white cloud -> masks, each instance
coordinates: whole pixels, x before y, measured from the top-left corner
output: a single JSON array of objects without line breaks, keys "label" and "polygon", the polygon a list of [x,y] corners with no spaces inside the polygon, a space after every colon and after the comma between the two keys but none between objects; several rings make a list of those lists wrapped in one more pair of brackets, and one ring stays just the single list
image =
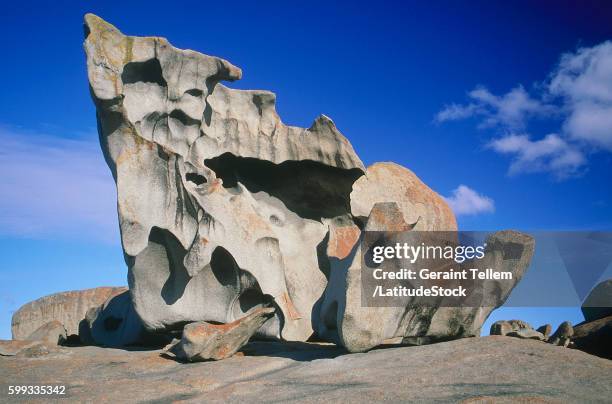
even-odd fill
[{"label": "white cloud", "polygon": [[[596,151],[612,151],[612,41],[607,41],[598,45],[562,55],[557,66],[539,88],[539,94],[533,98],[521,85],[499,97],[483,87],[478,87],[468,93],[468,104],[452,104],[436,114],[435,121],[442,122],[476,117],[480,119],[479,128],[501,128],[504,136],[489,142],[490,149],[514,156],[509,170],[510,174],[530,172],[550,172],[560,180],[583,172],[587,162],[587,154]],[[556,134],[551,134],[537,140],[531,140],[529,135],[506,135],[520,130],[524,132],[530,118],[536,117],[550,118],[555,126],[560,118],[562,123]]]},{"label": "white cloud", "polygon": [[489,147],[498,152],[504,154],[512,154],[514,157],[509,169],[509,174],[514,175],[526,172],[552,172],[558,179],[562,179],[578,174],[580,169],[586,164],[586,159],[580,150],[571,145],[555,134],[550,134],[540,140],[534,141],[530,140],[528,135],[508,135],[490,142]]},{"label": "white cloud", "polygon": [[435,120],[441,122],[464,119],[471,117],[479,117],[481,121],[479,126],[484,127],[490,127],[499,126],[514,129],[520,129],[524,127],[528,118],[534,116],[540,115],[551,112],[551,107],[531,97],[522,86],[518,86],[502,96],[493,95],[487,88],[480,86],[467,93],[471,102],[465,105],[457,104],[452,104],[447,106],[436,115]]},{"label": "white cloud", "polygon": [[494,212],[494,201],[490,198],[480,194],[467,186],[462,184],[452,191],[452,195],[445,198],[451,208],[457,216],[464,215],[474,215],[482,213],[489,213]]},{"label": "white cloud", "polygon": [[42,134],[28,133],[5,127],[0,127],[0,143],[3,147],[0,151],[0,196],[0,234],[29,237],[62,237],[111,242],[118,240],[118,228],[116,208],[116,191],[110,171],[106,165],[97,140],[97,135],[89,136],[85,139],[69,139]]},{"label": "white cloud", "polygon": [[612,151],[612,42],[607,41],[599,45],[589,48],[580,48],[574,53],[567,53],[562,56],[557,68],[551,75],[548,90],[551,96],[562,97],[567,113],[564,129],[569,137],[585,142],[593,146],[603,148]]},{"label": "white cloud", "polygon": [[478,113],[478,106],[474,104],[463,105],[457,104],[452,104],[447,106],[436,115],[435,120],[440,123],[448,121],[459,120],[471,117]]}]

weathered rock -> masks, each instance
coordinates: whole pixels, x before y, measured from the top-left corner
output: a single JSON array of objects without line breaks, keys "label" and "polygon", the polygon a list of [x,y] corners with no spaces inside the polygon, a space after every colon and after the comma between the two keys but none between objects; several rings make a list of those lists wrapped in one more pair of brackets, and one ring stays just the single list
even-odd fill
[{"label": "weathered rock", "polygon": [[[465,305],[451,307],[422,304],[422,299],[416,297],[405,307],[366,307],[361,304],[361,259],[360,246],[357,246],[352,254],[344,260],[332,262],[329,282],[321,306],[319,335],[342,345],[352,352],[366,351],[388,340],[401,338],[403,343],[418,345],[458,338],[480,335],[480,329],[493,309],[503,304],[514,286],[520,281],[530,262],[534,249],[534,241],[532,237],[514,231],[505,231],[492,234],[486,241],[487,245],[484,258],[479,261],[479,266],[486,268],[493,268],[497,271],[508,271],[513,273],[512,282],[503,282],[491,281],[486,290],[479,291],[467,296]],[[401,227],[402,223],[392,206],[375,205],[372,211],[376,212],[374,223],[394,223]],[[378,217],[379,212],[390,212],[393,220],[384,220]],[[376,224],[371,227],[369,218],[365,230],[379,230]],[[462,268],[472,268],[472,262],[465,262]]]},{"label": "weathered rock", "polygon": [[200,361],[225,359],[235,354],[241,347],[245,345],[266,320],[273,316],[275,308],[255,308],[244,317],[229,324],[212,324],[205,322],[192,323],[185,326],[181,340],[167,349],[180,359],[195,362]]},{"label": "weathered rock", "polygon": [[258,402],[351,403],[394,402],[441,403],[592,403],[609,401],[611,394],[612,362],[574,349],[562,349],[536,341],[493,336],[480,338],[469,338],[425,346],[376,349],[364,354],[348,354],[340,348],[315,343],[257,342],[248,344],[242,349],[246,356],[237,356],[221,361],[184,364],[168,358],[159,351],[125,350],[94,347],[65,348],[66,354],[50,354],[34,360],[20,357],[0,357],[0,379],[14,385],[49,384],[66,386],[66,397],[72,402],[132,402],[247,403]]},{"label": "weathered rock", "polygon": [[545,340],[546,338],[542,332],[534,330],[531,325],[521,320],[501,320],[491,324],[490,335],[497,335],[528,339]]},{"label": "weathered rock", "polygon": [[525,339],[533,339],[542,341],[546,340],[543,334],[537,331],[530,328],[523,328],[525,329],[521,329],[508,333],[507,336]]},{"label": "weathered rock", "polygon": [[327,117],[321,116],[307,129],[283,125],[275,110],[275,94],[265,91],[233,90],[219,83],[241,78],[241,70],[222,59],[172,47],[165,38],[124,36],[114,27],[93,15],[87,15],[85,47],[91,91],[97,110],[101,143],[108,163],[117,182],[118,206],[123,245],[129,268],[129,277],[135,309],[148,329],[164,331],[192,321],[230,322],[243,316],[248,309],[274,302],[278,312],[259,332],[264,335],[292,340],[305,340],[313,334],[311,314],[325,287],[326,277],[319,265],[316,249],[327,236],[330,222],[351,220],[349,197],[353,182],[366,171],[350,144]]},{"label": "weathered rock", "polygon": [[63,324],[56,320],[54,320],[43,325],[26,338],[26,340],[33,341],[40,341],[52,346],[57,345],[64,343],[67,339],[66,330]]},{"label": "weathered rock", "polygon": [[537,331],[543,334],[545,338],[548,338],[550,335],[552,331],[552,325],[550,324],[546,324],[541,326],[535,331]]},{"label": "weathered rock", "polygon": [[79,335],[79,324],[85,317],[87,310],[92,307],[97,307],[113,295],[123,292],[127,288],[119,287],[100,287],[86,290],[63,292],[46,296],[26,304],[14,313],[12,320],[12,338],[19,340],[25,339],[40,327],[52,321],[57,320],[64,326],[69,337]]},{"label": "weathered rock", "polygon": [[612,315],[604,318],[589,322],[584,322],[577,325],[573,328],[574,333],[572,337],[572,341],[577,349],[612,360]]},{"label": "weathered rock", "polygon": [[146,345],[145,343],[147,338],[145,329],[140,319],[134,310],[129,291],[125,291],[108,299],[103,305],[89,310],[86,316],[86,324],[88,329],[86,334],[90,336],[93,344],[111,347],[120,347],[134,345]]},{"label": "weathered rock", "polygon": [[612,279],[610,279],[600,283],[593,288],[583,303],[581,309],[586,321],[592,321],[612,315]]},{"label": "weathered rock", "polygon": [[490,335],[498,335],[505,336],[512,332],[514,332],[523,329],[532,329],[531,325],[521,320],[499,320],[492,324],[490,330]]},{"label": "weathered rock", "polygon": [[548,340],[548,342],[554,345],[558,345],[567,347],[571,341],[572,335],[573,337],[574,331],[571,322],[567,321],[563,321],[558,327],[554,334],[552,334]]},{"label": "weathered rock", "polygon": [[[350,197],[351,213],[356,217],[368,218],[368,221],[376,220],[380,222],[382,215],[372,216],[372,210],[376,204],[394,202],[396,203],[402,215],[402,221],[407,222],[407,229],[426,231],[450,231],[458,229],[455,216],[443,198],[428,187],[411,171],[397,164],[388,162],[374,164],[368,167],[364,176],[355,181]],[[383,228],[376,226],[381,231],[395,231],[391,228]],[[387,220],[391,220],[398,215],[394,213]]]},{"label": "weathered rock", "polygon": [[334,311],[322,308],[322,302],[335,300],[321,295],[336,292],[327,286],[329,278],[338,278],[336,266],[345,267],[354,258],[363,223],[376,203],[394,203],[407,221],[406,229],[427,230],[456,230],[456,221],[446,202],[417,178],[412,172],[392,163],[378,163],[366,170],[347,139],[341,134],[330,119],[322,115],[307,129],[284,125],[275,110],[275,94],[268,92],[229,89],[219,82],[239,80],[242,71],[226,60],[172,47],[166,39],[155,37],[130,37],[92,14],[85,16],[85,46],[91,94],[96,105],[100,139],[104,155],[117,183],[119,220],[134,307],[147,329],[158,331],[173,330],[190,321],[229,323],[243,316],[250,308],[274,305],[278,311],[257,331],[262,336],[305,341],[317,330],[330,335],[320,321]]}]

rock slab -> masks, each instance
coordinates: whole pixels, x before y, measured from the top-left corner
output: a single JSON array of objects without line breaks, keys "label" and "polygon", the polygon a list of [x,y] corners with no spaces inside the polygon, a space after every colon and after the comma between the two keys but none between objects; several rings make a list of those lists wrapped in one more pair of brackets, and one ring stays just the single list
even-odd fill
[{"label": "rock slab", "polygon": [[[43,384],[66,385],[66,399],[75,402],[208,402],[231,403],[258,402],[352,402],[356,403],[387,402],[492,402],[499,403],[530,402],[539,403],[582,402],[605,403],[612,397],[612,362],[577,350],[564,349],[537,341],[493,336],[480,338],[470,338],[424,346],[379,349],[359,354],[347,354],[341,349],[325,345],[302,343],[250,343],[244,347],[245,356],[235,356],[226,360],[184,364],[160,355],[162,351],[130,351],[92,347],[65,348],[40,358],[0,357],[0,380],[7,380],[16,385]],[[39,401],[50,400],[46,396]]]}]

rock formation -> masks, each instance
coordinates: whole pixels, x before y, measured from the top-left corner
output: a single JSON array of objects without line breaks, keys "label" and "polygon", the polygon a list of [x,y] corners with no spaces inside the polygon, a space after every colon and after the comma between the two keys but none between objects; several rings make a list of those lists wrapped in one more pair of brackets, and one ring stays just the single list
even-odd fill
[{"label": "rock formation", "polygon": [[543,332],[536,330],[529,324],[520,320],[500,320],[491,325],[490,335],[497,335],[528,339],[533,339],[543,341],[548,337]]},{"label": "rock formation", "polygon": [[148,335],[140,319],[133,308],[129,291],[125,291],[116,295],[112,296],[100,306],[89,309],[86,315],[80,331],[80,337],[82,342],[104,346],[113,347],[120,347],[134,345],[146,345],[154,337]]},{"label": "rock formation", "polygon": [[592,354],[603,357],[608,359],[612,359],[612,316],[608,316],[594,321],[586,321],[577,325],[573,329],[572,341],[576,348]]},{"label": "rock formation", "polygon": [[567,321],[563,321],[559,326],[555,332],[549,337],[548,342],[554,345],[559,345],[567,347],[570,343],[573,336],[574,332],[571,322]]},{"label": "rock formation", "polygon": [[[424,307],[418,301],[400,308],[362,308],[359,296],[359,242],[365,230],[397,230],[456,231],[456,219],[444,200],[405,168],[392,163],[377,163],[366,169],[348,141],[329,118],[321,114],[308,129],[284,125],[275,110],[275,95],[267,91],[230,89],[220,82],[241,79],[241,70],[224,59],[175,48],[164,38],[127,36],[95,15],[85,16],[85,47],[91,94],[97,109],[98,129],[103,152],[117,185],[119,219],[132,303],[147,330],[161,332],[180,330],[188,322],[233,323],[253,308],[275,306],[276,312],[258,329],[259,336],[302,342],[315,335],[341,344],[352,351],[364,351],[394,337],[413,344],[476,335],[494,306],[485,306],[473,295],[471,307]],[[491,236],[485,263],[513,272],[518,283],[533,253],[533,239],[519,233],[503,232]],[[501,305],[515,284],[496,290]],[[520,253],[507,258],[506,249],[520,246]]]},{"label": "rock formation", "polygon": [[127,290],[124,288],[100,287],[91,289],[58,293],[43,297],[26,304],[14,313],[12,320],[12,335],[14,340],[25,340],[40,327],[52,321],[58,321],[66,330],[67,336],[78,336],[80,322],[84,319],[87,312],[90,308],[99,306],[106,301],[109,297]]},{"label": "rock formation", "polygon": [[261,307],[251,310],[246,316],[231,323],[219,325],[202,322],[193,322],[184,327],[181,340],[169,347],[168,351],[173,353],[179,359],[193,362],[197,361],[216,360],[224,359],[233,355],[248,342],[251,337],[263,324],[266,320],[273,316],[274,308]]}]

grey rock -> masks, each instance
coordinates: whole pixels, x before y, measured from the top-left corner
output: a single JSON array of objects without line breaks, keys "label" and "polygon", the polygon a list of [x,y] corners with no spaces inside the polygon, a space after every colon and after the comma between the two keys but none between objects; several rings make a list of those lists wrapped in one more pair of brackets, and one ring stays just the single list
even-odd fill
[{"label": "grey rock", "polygon": [[66,342],[67,339],[66,330],[63,325],[63,324],[56,320],[54,320],[43,325],[26,338],[26,340],[33,341],[40,341],[52,346],[55,345],[59,345]]},{"label": "grey rock", "polygon": [[211,360],[219,360],[227,358],[235,354],[241,347],[245,345],[266,320],[273,316],[275,308],[255,308],[244,317],[231,323],[218,325],[205,322],[192,323],[185,326],[181,340],[169,347],[168,351],[174,354],[179,359],[193,362]]},{"label": "grey rock", "polygon": [[86,321],[88,330],[87,334],[91,337],[92,343],[103,346],[114,347],[121,347],[139,344],[142,345],[146,338],[146,332],[140,319],[134,310],[129,291],[125,291],[108,299],[103,305],[89,310],[86,316]]},{"label": "grey rock", "polygon": [[[352,352],[363,352],[383,343],[384,341],[400,339],[403,343],[419,345],[453,339],[480,335],[482,325],[493,310],[503,304],[513,288],[521,279],[528,267],[534,250],[535,240],[527,235],[512,231],[504,231],[495,233],[488,237],[484,258],[480,260],[478,265],[484,268],[493,268],[497,271],[507,271],[513,274],[512,282],[489,281],[483,290],[476,290],[466,297],[466,303],[457,307],[437,306],[433,304],[423,304],[422,299],[416,297],[405,307],[367,307],[361,305],[361,256],[359,245],[353,254],[346,259],[332,263],[330,279],[321,307],[320,322],[322,330],[318,333],[329,340],[335,341]],[[390,212],[394,218],[392,222],[402,225],[394,208],[389,205],[385,207],[378,205],[371,210],[377,214]],[[473,267],[471,262],[465,262],[463,268]],[[376,217],[376,224],[386,221]]]},{"label": "grey rock", "polygon": [[86,290],[62,292],[43,297],[26,304],[16,311],[12,318],[12,338],[18,340],[22,340],[27,338],[40,327],[52,321],[57,320],[64,326],[68,337],[79,335],[79,325],[84,318],[89,308],[98,306],[108,299],[112,295],[123,292],[127,288],[119,287],[100,287]]},{"label": "grey rock", "polygon": [[0,379],[16,385],[43,384],[65,384],[70,402],[200,402],[231,403],[272,402],[340,402],[344,403],[401,402],[473,403],[478,402],[510,403],[523,402],[547,403],[566,402],[576,403],[609,401],[612,376],[612,362],[574,349],[562,349],[536,341],[492,336],[479,338],[470,338],[424,346],[377,349],[367,353],[351,354],[329,344],[264,342],[249,343],[243,349],[245,356],[237,356],[221,361],[184,364],[170,359],[160,351],[125,350],[94,347],[63,348],[69,353],[61,355],[48,355],[34,360],[20,357],[0,357]]},{"label": "grey rock", "polygon": [[512,337],[527,339],[533,339],[542,341],[546,340],[543,334],[535,330],[528,328],[523,328],[525,329],[521,329],[514,331],[512,331],[505,335]]},{"label": "grey rock", "polygon": [[530,324],[521,320],[500,320],[492,324],[490,330],[490,335],[498,335],[505,336],[512,332],[526,329],[531,330],[533,329]]},{"label": "grey rock", "polygon": [[548,338],[550,335],[552,331],[552,325],[550,324],[546,324],[537,328],[536,332],[537,331],[543,334],[545,338]]},{"label": "grey rock", "polygon": [[541,332],[533,329],[530,324],[521,320],[501,320],[491,324],[490,335],[497,335],[528,339],[534,339],[542,341],[546,339],[545,335]]},{"label": "grey rock", "polygon": [[549,337],[548,342],[554,345],[558,345],[567,347],[569,344],[573,336],[574,332],[571,322],[567,321],[563,321],[559,326],[555,332]]},{"label": "grey rock", "polygon": [[148,330],[162,332],[176,329],[187,322],[230,323],[244,316],[248,310],[273,304],[278,310],[258,331],[258,335],[292,341],[305,341],[316,332],[337,335],[321,322],[335,323],[330,306],[323,310],[323,300],[333,305],[335,289],[328,287],[329,278],[338,279],[337,265],[345,268],[355,255],[362,224],[376,203],[395,203],[411,228],[419,230],[456,230],[456,220],[446,202],[408,170],[393,163],[378,163],[366,169],[348,141],[329,118],[321,114],[308,129],[284,125],[275,109],[275,95],[267,91],[239,90],[226,87],[220,82],[238,80],[243,72],[226,60],[174,47],[164,38],[127,36],[95,15],[85,15],[85,39],[89,84],[97,112],[99,136],[104,155],[117,183],[119,221],[134,308]]},{"label": "grey rock", "polygon": [[610,279],[600,283],[593,288],[583,303],[581,309],[586,321],[593,321],[612,315],[612,279]]}]

